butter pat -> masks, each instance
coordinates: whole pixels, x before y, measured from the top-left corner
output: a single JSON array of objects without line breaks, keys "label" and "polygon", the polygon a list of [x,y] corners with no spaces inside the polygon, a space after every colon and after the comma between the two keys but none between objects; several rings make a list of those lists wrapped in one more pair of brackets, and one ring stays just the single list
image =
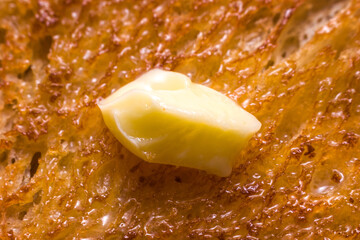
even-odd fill
[{"label": "butter pat", "polygon": [[240,150],[246,145],[248,141],[261,127],[261,123],[252,115],[244,110],[226,96],[212,89],[199,84],[192,83],[188,77],[182,74],[158,69],[153,69],[132,82],[124,86],[98,104],[101,110],[106,125],[114,135],[126,148],[139,157],[146,161],[200,169],[219,176],[228,176],[231,172],[233,164]]}]

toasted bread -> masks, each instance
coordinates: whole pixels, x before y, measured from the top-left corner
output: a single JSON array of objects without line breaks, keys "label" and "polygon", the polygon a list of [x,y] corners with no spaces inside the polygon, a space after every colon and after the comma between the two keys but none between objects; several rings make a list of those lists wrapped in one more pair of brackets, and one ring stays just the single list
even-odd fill
[{"label": "toasted bread", "polygon": [[[359,239],[360,214],[359,139],[360,127],[360,1],[295,0],[219,1],[208,0],[182,1],[62,0],[2,0],[0,7],[0,183],[1,239],[334,239]],[[187,74],[194,82],[208,86],[227,95],[262,122],[262,127],[242,152],[230,177],[222,178],[197,170],[144,162],[132,154],[115,139],[106,127],[96,104],[117,89],[154,67]]]}]

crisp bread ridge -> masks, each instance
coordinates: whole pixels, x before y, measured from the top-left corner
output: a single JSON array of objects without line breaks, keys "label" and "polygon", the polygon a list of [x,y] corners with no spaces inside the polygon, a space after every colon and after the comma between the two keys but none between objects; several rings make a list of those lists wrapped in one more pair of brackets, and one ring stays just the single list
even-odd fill
[{"label": "crisp bread ridge", "polygon": [[[357,212],[359,205],[358,175],[359,147],[359,95],[360,83],[359,42],[360,38],[359,1],[238,1],[234,2],[190,1],[81,1],[16,1],[4,0],[0,6],[0,201],[1,220],[0,239],[79,239],[84,238],[107,239],[205,239],[291,239],[342,238],[357,239],[360,221]],[[225,93],[263,122],[263,128],[244,151],[233,174],[228,178],[219,178],[194,170],[146,163],[133,156],[117,142],[105,127],[96,103],[116,89],[153,67],[183,72],[198,82]]]}]

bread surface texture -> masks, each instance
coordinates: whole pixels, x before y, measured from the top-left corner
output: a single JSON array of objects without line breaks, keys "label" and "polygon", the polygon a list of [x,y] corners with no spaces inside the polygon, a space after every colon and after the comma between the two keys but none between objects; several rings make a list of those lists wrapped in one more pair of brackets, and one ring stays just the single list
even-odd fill
[{"label": "bread surface texture", "polygon": [[[225,1],[211,0],[140,0],[0,0],[0,239],[359,239],[360,216],[358,212],[360,205],[360,142],[360,1],[290,0]],[[135,156],[120,144],[105,126],[97,103],[153,67],[185,74],[195,82],[212,88],[228,96],[262,122],[262,127],[242,151],[230,177],[222,178],[198,170],[144,162]]]}]

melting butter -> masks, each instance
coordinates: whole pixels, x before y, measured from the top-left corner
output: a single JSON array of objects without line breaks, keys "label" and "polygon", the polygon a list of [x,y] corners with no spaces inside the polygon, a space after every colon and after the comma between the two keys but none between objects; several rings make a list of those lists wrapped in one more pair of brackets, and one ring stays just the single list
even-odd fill
[{"label": "melting butter", "polygon": [[248,141],[260,128],[261,124],[254,116],[247,112],[226,96],[212,89],[199,84],[192,83],[188,77],[182,74],[174,72],[154,69],[141,76],[137,79],[121,88],[99,103],[105,123],[110,130],[121,143],[134,154],[146,161],[200,169],[219,176],[228,176],[231,172],[233,164],[240,150],[246,145]]}]

